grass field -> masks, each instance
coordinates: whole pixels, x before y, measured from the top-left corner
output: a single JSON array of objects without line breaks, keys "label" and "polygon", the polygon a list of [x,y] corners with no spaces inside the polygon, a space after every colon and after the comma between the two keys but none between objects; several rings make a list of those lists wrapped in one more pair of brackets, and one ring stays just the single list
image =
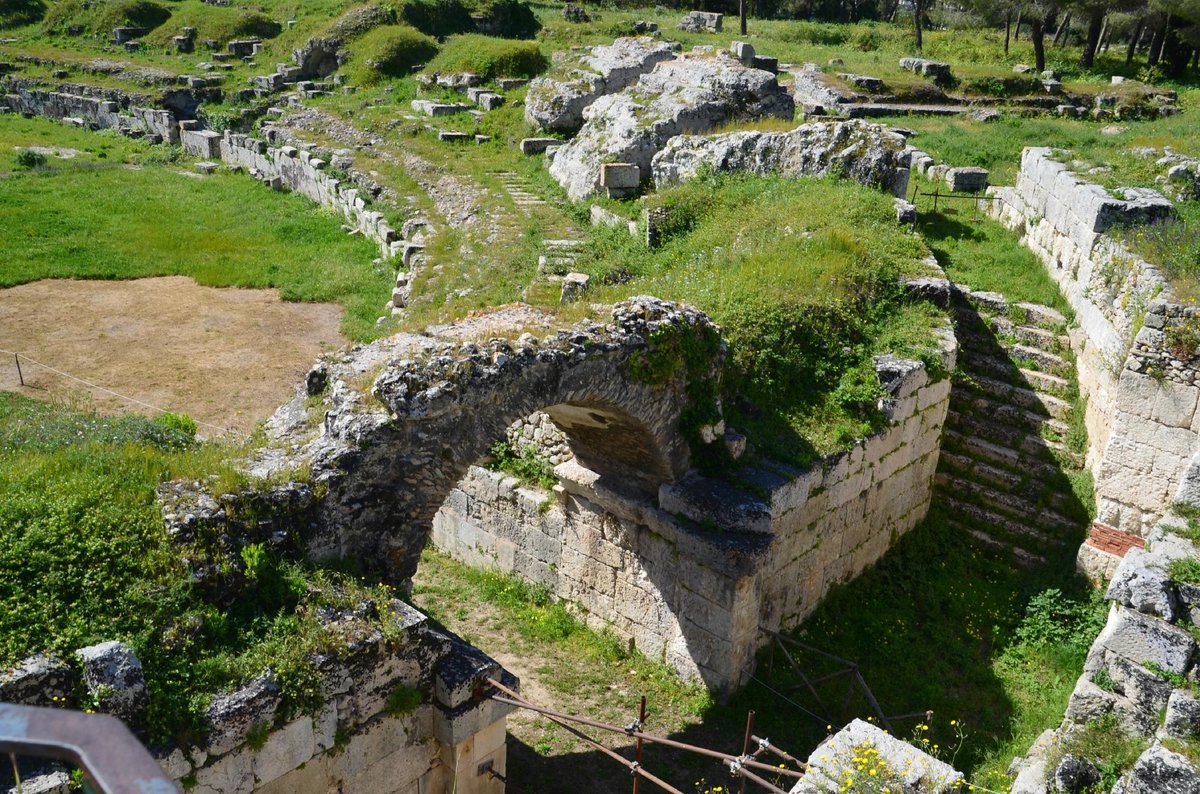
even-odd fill
[{"label": "grass field", "polygon": [[[337,302],[346,308],[342,330],[347,339],[364,340],[377,334],[374,323],[390,295],[391,275],[370,265],[378,250],[370,242],[344,234],[337,218],[298,196],[271,193],[245,175],[220,172],[204,179],[186,174],[191,164],[169,149],[136,146],[117,136],[74,131],[47,121],[23,119],[9,115],[0,118],[0,169],[0,226],[11,232],[0,237],[0,256],[6,264],[0,274],[0,287],[46,278],[93,278],[116,279],[166,275],[188,275],[204,286],[279,287],[283,300]],[[71,159],[48,158],[45,166],[27,170],[16,166],[12,146],[88,147]]]}]

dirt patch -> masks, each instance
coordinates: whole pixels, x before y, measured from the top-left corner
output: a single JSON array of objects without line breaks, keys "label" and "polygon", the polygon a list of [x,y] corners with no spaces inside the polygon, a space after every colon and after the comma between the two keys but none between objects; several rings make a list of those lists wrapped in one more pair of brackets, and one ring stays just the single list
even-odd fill
[{"label": "dirt patch", "polygon": [[[0,347],[137,400],[246,434],[284,402],[320,352],[344,344],[338,330],[343,309],[333,304],[282,303],[277,291],[201,287],[189,278],[179,276],[120,281],[45,280],[0,291]],[[46,399],[89,394],[99,411],[157,412],[63,377],[22,359],[25,387],[21,388],[12,354],[0,354],[0,388]],[[203,435],[216,435],[216,429],[201,427]]]}]

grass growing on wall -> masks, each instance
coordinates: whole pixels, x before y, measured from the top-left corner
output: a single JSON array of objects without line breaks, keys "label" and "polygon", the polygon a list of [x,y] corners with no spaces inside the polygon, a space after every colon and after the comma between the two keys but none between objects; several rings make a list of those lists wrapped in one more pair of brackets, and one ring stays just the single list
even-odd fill
[{"label": "grass growing on wall", "polygon": [[[79,145],[87,135],[93,152],[88,156],[69,159],[47,158],[47,165],[30,169],[18,167],[15,154],[1,156],[0,226],[8,232],[0,237],[1,287],[47,278],[88,278],[121,279],[168,275],[188,275],[203,285],[279,289],[283,300],[341,303],[346,309],[341,332],[351,339],[362,340],[375,335],[374,324],[390,294],[391,278],[370,265],[379,252],[372,243],[343,233],[339,219],[298,195],[274,194],[244,175],[221,172],[202,179],[178,173],[191,165],[162,163],[173,154],[169,148],[132,149],[115,137],[69,132],[60,138],[61,125],[35,120],[11,120],[11,114],[0,121],[0,143],[19,140],[21,145]],[[122,162],[127,159],[144,165],[131,169]]]}]

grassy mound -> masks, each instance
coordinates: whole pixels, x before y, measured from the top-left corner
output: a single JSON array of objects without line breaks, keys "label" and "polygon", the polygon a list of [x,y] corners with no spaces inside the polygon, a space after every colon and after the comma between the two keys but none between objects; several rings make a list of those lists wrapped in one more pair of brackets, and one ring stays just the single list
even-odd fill
[{"label": "grassy mound", "polygon": [[371,85],[388,78],[405,76],[416,67],[426,63],[438,53],[438,46],[434,39],[407,25],[389,25],[375,28],[362,36],[351,45],[351,57],[343,70],[352,83],[359,85]]},{"label": "grassy mound", "polygon": [[441,52],[428,64],[427,71],[444,73],[469,72],[481,75],[487,80],[503,77],[533,77],[545,70],[549,65],[549,61],[535,42],[518,41],[495,38],[478,34],[463,34],[449,39],[442,48]]},{"label": "grassy mound", "polygon": [[166,6],[147,0],[93,0],[89,4],[79,0],[64,0],[53,6],[45,18],[44,26],[47,32],[65,36],[75,29],[86,35],[108,37],[115,27],[128,26],[154,30],[167,21],[173,13]]},{"label": "grassy mound", "polygon": [[400,19],[424,33],[439,38],[474,30],[474,24],[471,18],[471,10],[460,0],[406,0],[399,10]]},{"label": "grassy mound", "polygon": [[221,462],[232,450],[196,442],[181,421],[105,417],[60,405],[50,405],[0,392],[0,670],[43,648],[69,660],[80,646],[118,638],[131,644],[143,663],[150,695],[149,728],[151,741],[194,738],[203,727],[203,710],[210,694],[245,682],[270,665],[281,682],[287,712],[312,708],[319,691],[312,655],[328,642],[315,614],[319,607],[388,597],[381,591],[367,592],[351,578],[284,562],[263,549],[246,563],[246,574],[256,581],[255,595],[225,608],[210,602],[193,585],[180,551],[166,535],[153,491],[161,481],[175,477],[203,477],[219,471],[231,485],[237,482]]},{"label": "grassy mound", "polygon": [[817,181],[770,177],[722,176],[701,179],[646,198],[647,204],[666,211],[661,244],[652,250],[619,229],[597,239],[584,266],[597,283],[622,284],[611,291],[620,294],[651,294],[695,304],[722,326],[729,352],[724,379],[723,401],[731,424],[747,431],[757,448],[773,458],[805,464],[877,429],[882,420],[875,407],[880,394],[871,356],[884,351],[926,357],[937,313],[925,304],[910,302],[899,284],[900,275],[919,271],[924,248],[919,239],[896,226],[891,200],[879,192],[835,180]]},{"label": "grassy mound", "polygon": [[197,2],[188,2],[181,5],[173,14],[170,28],[161,27],[148,37],[148,41],[156,46],[168,46],[173,36],[178,35],[182,27],[194,27],[197,31],[197,39],[201,41],[209,39],[217,41],[222,47],[231,40],[243,38],[273,38],[279,35],[282,29],[280,23],[261,13],[231,7],[213,6]]}]

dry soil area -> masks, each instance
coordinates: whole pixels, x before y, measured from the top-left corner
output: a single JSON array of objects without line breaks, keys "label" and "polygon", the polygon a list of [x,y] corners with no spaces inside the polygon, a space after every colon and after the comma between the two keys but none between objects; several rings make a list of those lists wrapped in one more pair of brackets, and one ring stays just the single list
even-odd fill
[{"label": "dry soil area", "polygon": [[[337,305],[281,302],[277,291],[201,287],[188,277],[165,277],[121,281],[47,280],[0,290],[0,349],[11,352],[0,353],[0,388],[43,399],[89,396],[98,410],[157,413],[149,408],[84,385],[32,363],[36,361],[134,399],[220,427],[247,434],[287,398],[320,352],[344,344],[338,328],[343,310]],[[25,387],[20,385],[12,351],[21,353]],[[213,427],[200,427],[204,436],[219,434]]]}]

